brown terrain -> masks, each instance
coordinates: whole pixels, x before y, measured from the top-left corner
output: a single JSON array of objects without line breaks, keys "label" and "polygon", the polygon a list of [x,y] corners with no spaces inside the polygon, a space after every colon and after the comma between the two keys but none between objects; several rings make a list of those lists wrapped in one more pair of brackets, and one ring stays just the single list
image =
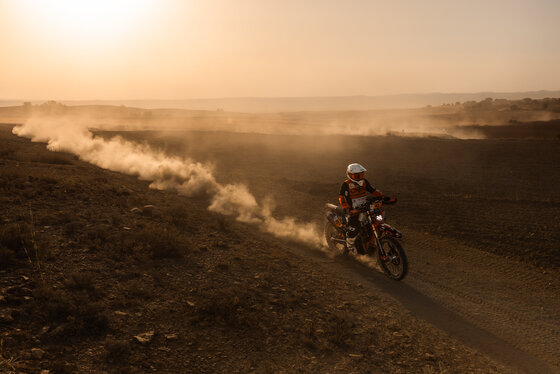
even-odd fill
[{"label": "brown terrain", "polygon": [[[0,348],[0,372],[199,372],[482,373],[560,373],[560,189],[560,142],[552,136],[529,136],[536,139],[501,139],[465,140],[432,137],[271,135],[214,131],[118,132],[121,136],[173,155],[213,163],[218,183],[244,182],[259,201],[271,196],[277,205],[273,215],[323,225],[323,203],[334,202],[348,162],[360,162],[368,168],[368,179],[386,194],[399,197],[399,204],[387,209],[387,220],[405,234],[402,243],[409,257],[410,273],[401,283],[389,280],[376,269],[350,257],[326,255],[323,250],[261,232],[259,228],[207,210],[208,198],[148,189],[149,182],[96,167],[69,154],[46,151],[45,146],[11,134],[11,125],[0,126],[0,205],[3,214],[0,235]],[[112,138],[116,132],[97,132],[97,137]]]}]

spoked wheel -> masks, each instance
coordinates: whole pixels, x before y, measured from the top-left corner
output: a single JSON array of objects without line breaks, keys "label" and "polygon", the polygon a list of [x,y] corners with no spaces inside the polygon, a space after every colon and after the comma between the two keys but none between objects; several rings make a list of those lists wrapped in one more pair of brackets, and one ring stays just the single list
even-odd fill
[{"label": "spoked wheel", "polygon": [[382,259],[378,250],[379,263],[386,275],[395,280],[401,280],[406,276],[408,269],[408,264],[405,252],[399,242],[393,238],[389,237],[380,238],[380,242],[386,254],[386,258]]},{"label": "spoked wheel", "polygon": [[348,252],[346,247],[344,233],[338,229],[329,221],[327,221],[324,232],[325,232],[325,237],[328,247],[340,254],[347,254]]}]

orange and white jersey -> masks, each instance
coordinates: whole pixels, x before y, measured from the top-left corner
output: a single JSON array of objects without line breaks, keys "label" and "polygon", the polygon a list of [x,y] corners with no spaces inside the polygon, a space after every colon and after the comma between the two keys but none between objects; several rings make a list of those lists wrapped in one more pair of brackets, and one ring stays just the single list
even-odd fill
[{"label": "orange and white jersey", "polygon": [[339,201],[342,207],[346,209],[356,209],[362,206],[366,201],[367,196],[367,192],[374,193],[376,192],[376,189],[372,187],[368,180],[364,179],[363,182],[365,182],[360,184],[348,179],[344,181],[341,187],[339,195]]}]

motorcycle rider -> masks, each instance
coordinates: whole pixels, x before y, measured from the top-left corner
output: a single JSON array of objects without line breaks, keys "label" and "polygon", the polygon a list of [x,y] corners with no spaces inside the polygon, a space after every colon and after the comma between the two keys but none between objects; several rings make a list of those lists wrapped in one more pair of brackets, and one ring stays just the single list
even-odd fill
[{"label": "motorcycle rider", "polygon": [[355,241],[359,232],[359,215],[362,207],[367,201],[367,192],[371,193],[375,197],[382,197],[384,201],[392,203],[396,202],[396,198],[390,198],[386,197],[379,191],[375,189],[365,177],[366,169],[361,165],[357,163],[353,163],[348,165],[346,173],[348,178],[342,184],[339,195],[339,203],[343,207],[347,214],[348,229],[346,237],[346,242],[348,250],[352,251],[356,251]]}]

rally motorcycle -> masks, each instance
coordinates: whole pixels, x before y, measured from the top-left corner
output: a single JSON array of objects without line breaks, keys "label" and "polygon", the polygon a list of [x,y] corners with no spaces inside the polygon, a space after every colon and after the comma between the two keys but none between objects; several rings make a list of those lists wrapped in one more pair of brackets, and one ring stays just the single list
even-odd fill
[{"label": "rally motorcycle", "polygon": [[[376,256],[381,267],[387,276],[395,280],[401,280],[406,276],[408,269],[406,254],[397,239],[402,237],[401,233],[390,225],[386,224],[384,219],[385,215],[382,208],[383,204],[395,204],[390,199],[381,197],[368,197],[363,206],[359,208],[359,228],[355,243],[356,251],[360,254]],[[348,229],[346,213],[342,207],[327,203],[326,208],[326,215],[327,221],[325,229],[326,242],[331,249],[347,254],[349,252],[346,242],[346,237]]]}]

